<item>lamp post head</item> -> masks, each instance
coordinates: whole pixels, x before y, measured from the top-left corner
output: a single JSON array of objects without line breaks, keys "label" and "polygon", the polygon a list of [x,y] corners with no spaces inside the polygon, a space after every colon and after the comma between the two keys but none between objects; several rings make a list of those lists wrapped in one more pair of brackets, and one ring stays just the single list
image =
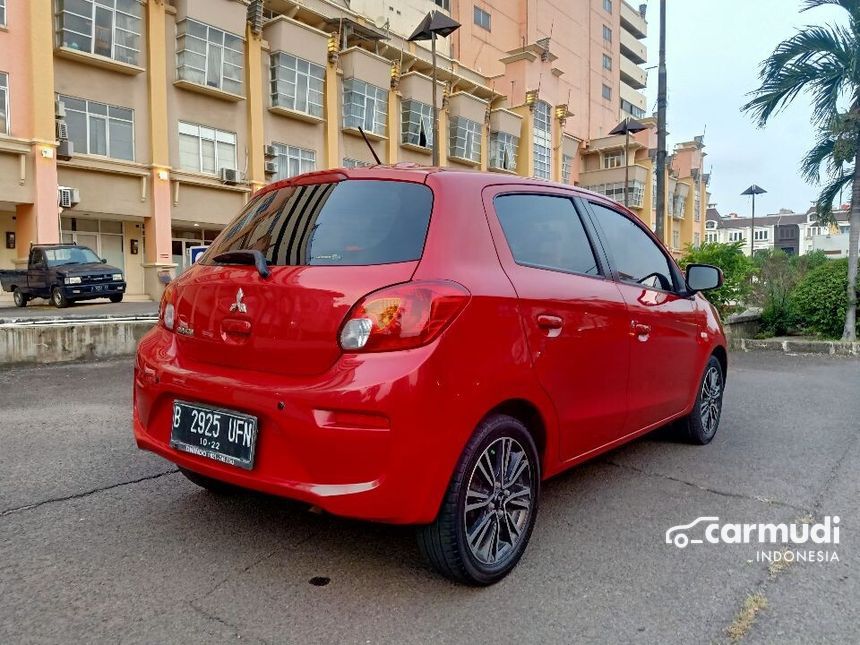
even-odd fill
[{"label": "lamp post head", "polygon": [[434,35],[445,37],[457,30],[461,25],[450,17],[438,11],[430,11],[422,20],[407,41],[430,40]]},{"label": "lamp post head", "polygon": [[633,118],[627,117],[620,123],[611,130],[608,134],[612,135],[621,134],[633,134],[649,129],[645,125]]},{"label": "lamp post head", "polygon": [[762,194],[767,192],[766,190],[755,184],[751,185],[751,186],[741,193],[741,195],[755,195]]}]

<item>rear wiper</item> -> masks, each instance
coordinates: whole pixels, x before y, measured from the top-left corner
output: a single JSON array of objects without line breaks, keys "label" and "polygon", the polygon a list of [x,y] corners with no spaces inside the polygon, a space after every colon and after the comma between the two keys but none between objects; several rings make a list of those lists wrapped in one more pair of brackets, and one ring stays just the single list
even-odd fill
[{"label": "rear wiper", "polygon": [[262,278],[268,278],[270,273],[265,256],[258,250],[235,250],[218,254],[211,259],[218,264],[243,264],[255,266]]}]

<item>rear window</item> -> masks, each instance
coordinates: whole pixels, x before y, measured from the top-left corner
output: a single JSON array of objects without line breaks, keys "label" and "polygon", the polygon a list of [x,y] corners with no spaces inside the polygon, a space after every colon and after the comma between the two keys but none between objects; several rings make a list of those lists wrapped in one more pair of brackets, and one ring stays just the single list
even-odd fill
[{"label": "rear window", "polygon": [[251,201],[237,218],[219,235],[201,262],[211,264],[214,257],[221,253],[240,250],[260,250],[271,265],[374,265],[418,260],[421,256],[429,223],[432,204],[432,191],[423,184],[376,180],[346,180],[340,182],[287,187],[267,193]]}]

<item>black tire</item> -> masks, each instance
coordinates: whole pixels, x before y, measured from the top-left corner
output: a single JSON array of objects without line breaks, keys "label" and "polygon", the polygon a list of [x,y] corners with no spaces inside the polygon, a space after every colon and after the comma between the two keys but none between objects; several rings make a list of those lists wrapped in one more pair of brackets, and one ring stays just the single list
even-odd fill
[{"label": "black tire", "polygon": [[685,439],[696,445],[706,445],[712,441],[719,427],[721,414],[725,380],[721,364],[715,356],[711,356],[706,366],[699,384],[695,403],[692,410],[688,416],[681,420],[680,427]]},{"label": "black tire", "polygon": [[[504,578],[517,564],[528,544],[537,516],[541,480],[539,456],[532,436],[520,421],[507,415],[496,414],[487,418],[478,427],[461,455],[436,519],[432,524],[418,528],[418,542],[421,552],[434,569],[451,580],[477,586],[490,585]],[[507,460],[506,476],[499,486],[490,485],[484,464],[490,464],[493,479],[498,483],[496,466],[500,463],[492,461],[496,457]],[[488,537],[489,542],[485,561],[475,552]],[[467,525],[473,521],[475,549],[467,536]],[[470,505],[482,507],[466,512],[466,497],[479,501]],[[522,467],[523,475],[515,476],[525,458],[529,462]],[[503,543],[501,535],[507,535],[508,541]],[[529,475],[527,487],[525,476],[526,471]],[[529,489],[528,498],[523,491]]]},{"label": "black tire", "polygon": [[118,303],[122,302],[123,298],[123,294],[117,294],[109,296],[109,299],[111,303]]},{"label": "black tire", "polygon": [[69,306],[72,301],[67,298],[58,287],[54,286],[52,290],[51,297],[51,301],[54,306],[58,308],[64,308]]},{"label": "black tire", "polygon": [[233,495],[240,491],[240,489],[232,485],[200,474],[179,466],[179,470],[188,480],[212,493],[219,495]]},{"label": "black tire", "polygon": [[21,308],[26,307],[29,299],[19,288],[15,288],[13,292],[13,297],[14,303],[17,307]]}]

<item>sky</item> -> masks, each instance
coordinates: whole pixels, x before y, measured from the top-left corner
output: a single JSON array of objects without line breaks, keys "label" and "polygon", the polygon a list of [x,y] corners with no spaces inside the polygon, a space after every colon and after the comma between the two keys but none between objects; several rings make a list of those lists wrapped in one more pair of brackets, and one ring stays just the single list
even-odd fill
[{"label": "sky", "polygon": [[[704,133],[706,146],[705,171],[711,173],[711,200],[723,216],[735,212],[746,217],[750,211],[750,198],[739,194],[754,182],[769,192],[756,196],[756,214],[775,213],[782,207],[803,213],[817,196],[817,188],[804,182],[799,173],[800,161],[815,138],[808,98],[800,95],[791,107],[773,117],[764,129],[759,129],[748,114],[740,112],[740,107],[748,101],[747,93],[757,88],[759,65],[780,42],[805,25],[838,21],[846,12],[836,7],[822,7],[801,13],[801,0],[667,0],[667,81],[668,85],[667,140],[670,153],[674,144]],[[648,66],[656,66],[648,71],[647,112],[656,111],[658,53],[659,49],[659,0],[648,0]],[[638,0],[627,0],[638,8]]]}]

